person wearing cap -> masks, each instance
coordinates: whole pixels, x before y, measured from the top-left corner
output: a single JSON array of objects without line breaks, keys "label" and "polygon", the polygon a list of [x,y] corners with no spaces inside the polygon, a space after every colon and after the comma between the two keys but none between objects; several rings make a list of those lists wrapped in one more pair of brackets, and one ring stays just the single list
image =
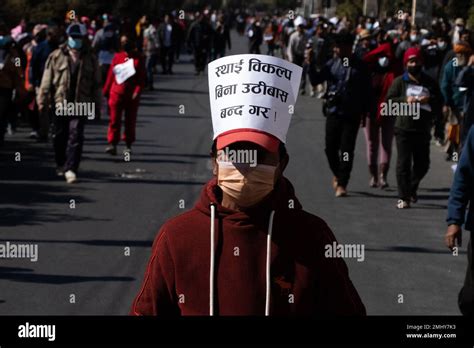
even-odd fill
[{"label": "person wearing cap", "polygon": [[367,66],[351,51],[354,39],[350,33],[340,33],[335,36],[335,42],[333,46],[333,56],[316,75],[316,83],[327,82],[327,89],[324,97],[323,112],[326,117],[325,151],[333,177],[332,183],[336,197],[343,197],[347,195],[347,189],[352,169],[357,135],[361,122],[370,110],[370,101],[372,97],[372,93]]},{"label": "person wearing cap", "polygon": [[66,33],[68,37],[67,42],[61,45],[50,54],[46,62],[37,100],[39,111],[42,112],[52,105],[55,111],[53,119],[54,127],[54,134],[53,143],[58,175],[63,175],[68,183],[73,183],[77,181],[77,174],[81,160],[84,137],[84,127],[88,116],[75,114],[59,116],[64,109],[63,104],[78,105],[77,103],[93,103],[95,113],[92,117],[96,116],[100,111],[101,91],[100,92],[101,79],[98,61],[90,46],[85,26],[78,23],[73,23],[67,29]]},{"label": "person wearing cap", "polygon": [[[130,315],[182,316],[187,315],[290,316],[365,315],[365,308],[349,277],[347,267],[342,258],[332,257],[326,253],[327,246],[337,242],[328,225],[320,218],[303,210],[291,183],[284,175],[289,159],[285,143],[291,115],[282,112],[278,118],[268,122],[246,111],[229,121],[216,105],[211,84],[217,81],[210,79],[210,96],[214,138],[211,149],[212,170],[213,178],[204,185],[197,203],[191,210],[167,221],[162,227],[154,243],[142,286],[132,305]],[[240,161],[233,159],[231,151],[248,155],[254,154],[254,161]],[[281,106],[280,101],[268,96],[259,96],[259,102],[268,102],[269,107]],[[241,103],[256,102],[251,96],[241,94]],[[292,86],[292,95],[297,96],[299,76]],[[242,72],[238,79],[247,79],[251,73]],[[265,59],[255,55],[244,55],[257,59]],[[232,105],[235,95],[226,100]],[[210,64],[209,71],[215,71]]]},{"label": "person wearing cap", "polygon": [[[444,101],[443,111],[451,116],[449,120],[450,122],[448,138],[449,144],[447,147],[447,159],[450,160],[455,156],[459,157],[458,155],[461,148],[461,139],[463,116],[463,109],[466,92],[466,89],[460,88],[455,83],[458,76],[461,71],[467,64],[472,51],[471,46],[466,42],[460,41],[454,45],[453,49],[456,56],[446,64],[444,68],[440,86]],[[457,157],[453,159],[457,162]]]},{"label": "person wearing cap", "polygon": [[372,42],[373,36],[370,32],[370,31],[366,29],[362,29],[359,34],[358,37],[358,41],[355,48],[354,52],[356,56],[360,59],[364,59],[363,58],[370,50],[374,48]]},{"label": "person wearing cap", "polygon": [[[124,132],[122,137],[126,144],[124,154],[131,152],[131,147],[135,140],[136,120],[141,95],[146,83],[146,74],[145,61],[143,56],[137,49],[133,40],[128,35],[122,35],[120,39],[121,50],[114,55],[103,90],[103,94],[108,99],[110,116],[107,139],[109,145],[106,147],[105,152],[115,156],[117,152],[117,145],[120,140],[120,135],[122,119],[122,114],[124,114],[125,122]],[[134,73],[122,81],[118,73],[118,68],[124,67],[129,60],[133,60],[133,67]]]},{"label": "person wearing cap", "polygon": [[458,248],[462,246],[462,228],[471,232],[468,245],[468,264],[464,284],[458,296],[458,304],[462,314],[471,317],[474,313],[474,268],[472,254],[472,234],[474,231],[474,127],[470,127],[466,140],[455,174],[448,202],[448,212],[446,221],[448,226],[445,235],[445,243],[448,248],[453,251],[455,247]]},{"label": "person wearing cap", "polygon": [[307,39],[305,33],[305,29],[306,23],[303,17],[298,16],[294,22],[296,29],[289,37],[287,49],[287,53],[288,61],[300,66],[303,66],[304,60],[304,52],[306,47]]},{"label": "person wearing cap", "polygon": [[389,112],[386,117],[395,117],[395,133],[397,148],[397,162],[396,173],[399,199],[396,206],[399,209],[409,208],[411,203],[416,203],[418,199],[417,192],[420,182],[429,170],[431,130],[435,115],[441,112],[441,94],[437,82],[422,72],[423,63],[421,50],[417,47],[411,47],[405,52],[404,59],[405,72],[394,80],[387,94],[387,105],[396,105],[400,111]]}]

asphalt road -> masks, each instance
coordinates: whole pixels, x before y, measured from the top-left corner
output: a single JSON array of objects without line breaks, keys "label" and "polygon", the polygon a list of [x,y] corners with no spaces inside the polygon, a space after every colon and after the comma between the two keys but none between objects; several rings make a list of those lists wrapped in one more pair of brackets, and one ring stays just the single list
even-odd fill
[{"label": "asphalt road", "polygon": [[[52,144],[38,144],[26,138],[28,129],[20,127],[0,151],[0,243],[11,241],[38,244],[39,257],[37,263],[22,259],[0,260],[0,315],[127,314],[141,283],[153,239],[163,222],[181,212],[179,201],[184,200],[186,210],[192,207],[203,185],[211,176],[208,157],[212,134],[206,76],[195,77],[188,56],[184,56],[181,62],[175,65],[175,75],[156,75],[156,91],[143,94],[137,124],[137,140],[129,163],[121,155],[112,157],[104,153],[107,125],[105,120],[87,125],[83,159],[79,175],[80,183],[71,186],[55,176]],[[295,186],[297,195],[306,210],[325,219],[341,243],[362,243],[366,250],[365,261],[347,260],[351,277],[370,314],[383,315],[449,315],[458,314],[457,294],[463,280],[467,260],[464,246],[456,258],[443,245],[447,199],[452,178],[450,166],[444,159],[440,148],[431,146],[431,170],[421,184],[418,203],[410,210],[397,210],[394,170],[389,175],[390,190],[369,189],[363,132],[359,132],[355,161],[347,198],[335,198],[331,186],[331,175],[324,153],[324,122],[320,100],[300,95],[287,139],[290,162],[286,174]],[[233,35],[233,54],[246,53],[246,40]],[[15,161],[15,152],[21,153],[21,161]],[[399,295],[403,295],[403,303],[399,303]],[[76,205],[71,209],[71,199]]]}]

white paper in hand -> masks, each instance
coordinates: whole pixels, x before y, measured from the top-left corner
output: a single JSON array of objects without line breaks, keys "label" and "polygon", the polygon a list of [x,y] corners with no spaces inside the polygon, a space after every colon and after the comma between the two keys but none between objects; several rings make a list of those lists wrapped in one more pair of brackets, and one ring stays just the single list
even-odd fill
[{"label": "white paper in hand", "polygon": [[129,59],[124,62],[125,63],[118,64],[113,68],[113,72],[115,76],[117,84],[121,84],[124,82],[132,76],[135,75],[136,71],[134,67],[134,63],[133,59]]},{"label": "white paper in hand", "polygon": [[284,143],[297,97],[302,73],[302,68],[279,58],[265,55],[247,54],[242,54],[220,58],[208,64],[209,92],[214,135],[214,139],[221,134],[238,129],[253,129],[271,134]]}]

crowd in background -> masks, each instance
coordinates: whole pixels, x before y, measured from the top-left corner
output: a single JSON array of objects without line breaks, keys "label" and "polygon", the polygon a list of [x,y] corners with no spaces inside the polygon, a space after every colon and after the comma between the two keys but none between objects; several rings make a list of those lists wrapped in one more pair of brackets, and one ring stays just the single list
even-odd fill
[{"label": "crowd in background", "polygon": [[[0,145],[4,140],[4,134],[14,133],[19,115],[31,125],[31,137],[45,142],[52,135],[57,157],[58,174],[63,175],[68,156],[77,157],[65,169],[77,173],[83,141],[83,120],[72,126],[69,121],[55,122],[52,100],[59,100],[67,95],[58,95],[58,88],[68,89],[70,99],[97,101],[95,120],[107,112],[110,116],[106,153],[116,154],[120,137],[122,113],[125,117],[123,139],[128,153],[135,138],[135,124],[140,95],[143,90],[153,90],[154,74],[173,74],[173,67],[183,53],[192,53],[196,76],[202,74],[210,61],[226,55],[232,48],[230,30],[235,27],[238,34],[248,39],[248,53],[274,55],[301,66],[303,74],[300,94],[324,99],[323,111],[326,117],[326,155],[333,174],[333,184],[338,197],[346,195],[351,171],[356,137],[362,123],[367,145],[367,161],[371,187],[386,188],[394,136],[398,150],[397,177],[401,207],[406,207],[417,201],[416,189],[429,167],[429,147],[432,136],[437,145],[446,147],[446,160],[457,162],[472,119],[471,103],[472,87],[465,85],[471,75],[473,38],[463,19],[433,18],[431,24],[422,27],[413,24],[408,13],[398,13],[385,18],[357,17],[359,18],[312,16],[305,18],[289,11],[278,14],[252,13],[243,10],[225,11],[208,9],[198,12],[175,11],[161,16],[146,15],[135,20],[125,16],[118,17],[107,14],[93,17],[63,18],[40,23],[30,23],[24,20],[11,29],[0,21]],[[69,60],[77,50],[82,58],[87,51],[97,60],[98,74],[86,79],[71,73],[70,77],[84,84],[71,93],[67,78],[61,86],[52,76],[71,64],[51,59],[52,52],[62,47]],[[382,116],[382,105],[390,99],[395,102],[407,99],[400,93],[411,93],[413,86],[420,86],[420,95],[408,100],[421,104],[420,119]],[[112,70],[130,58],[134,59],[137,74],[123,85],[115,81]],[[96,69],[91,57],[88,72]],[[80,41],[81,48],[74,48],[74,41]],[[89,90],[82,96],[79,91]]]}]

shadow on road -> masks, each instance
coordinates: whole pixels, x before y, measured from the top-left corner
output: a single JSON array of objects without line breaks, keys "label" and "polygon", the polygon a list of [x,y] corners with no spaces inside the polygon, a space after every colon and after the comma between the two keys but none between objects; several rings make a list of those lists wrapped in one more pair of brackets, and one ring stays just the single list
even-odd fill
[{"label": "shadow on road", "polygon": [[[430,249],[421,247],[403,246],[388,246],[390,247],[378,248],[365,248],[365,251],[382,252],[397,252],[418,253],[441,254],[453,254],[447,249]],[[464,251],[458,251],[459,254],[466,254],[466,252]]]},{"label": "shadow on road", "polygon": [[4,279],[12,281],[31,283],[61,284],[66,284],[88,282],[99,282],[103,281],[110,282],[118,282],[133,281],[136,279],[132,277],[108,276],[86,276],[64,275],[57,275],[33,273],[31,269],[27,269],[3,267],[2,266],[0,274],[0,279]]},{"label": "shadow on road", "polygon": [[[26,240],[18,239],[0,239],[0,242],[20,243],[29,243],[27,244],[36,243],[67,244],[78,244],[95,246],[130,247],[152,247],[152,241],[146,240],[60,240],[56,239],[52,240],[40,239],[30,239]],[[0,273],[2,272],[3,267],[0,267]]]}]

